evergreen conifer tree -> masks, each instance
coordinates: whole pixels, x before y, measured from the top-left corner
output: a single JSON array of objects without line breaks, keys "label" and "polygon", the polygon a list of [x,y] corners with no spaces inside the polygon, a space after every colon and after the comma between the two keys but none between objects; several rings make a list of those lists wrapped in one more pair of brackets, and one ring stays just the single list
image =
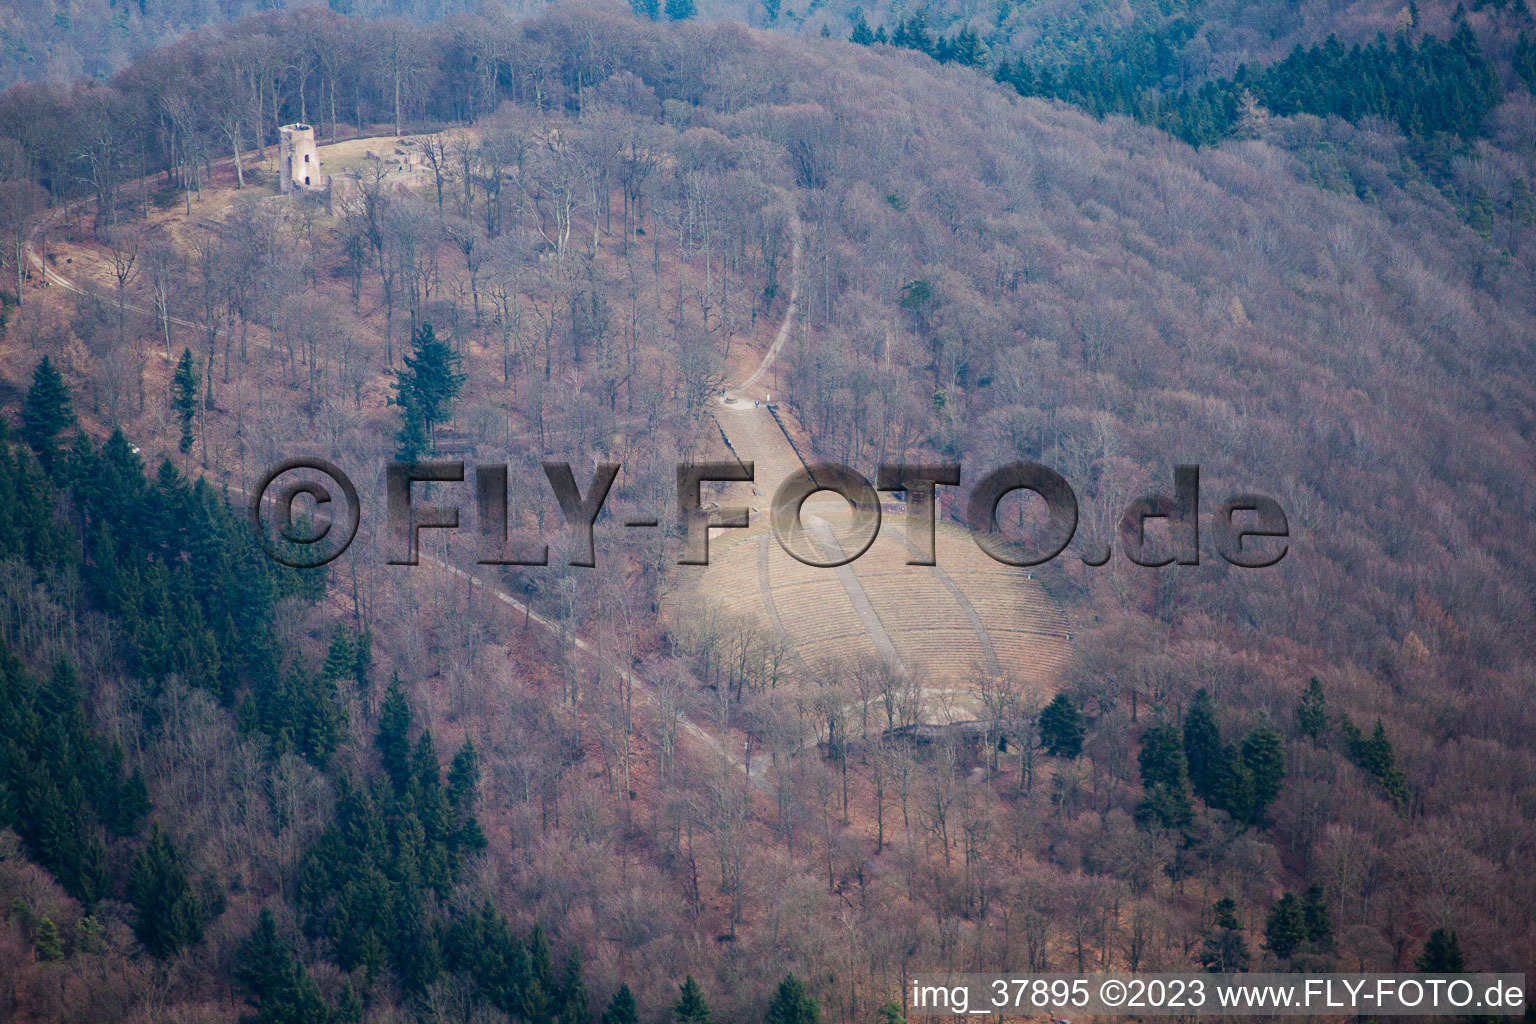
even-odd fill
[{"label": "evergreen conifer tree", "polygon": [[1274,904],[1267,918],[1265,930],[1266,945],[1274,955],[1283,959],[1291,956],[1308,938],[1306,911],[1302,901],[1292,894],[1286,893]]},{"label": "evergreen conifer tree", "polygon": [[201,939],[203,924],[203,908],[199,897],[190,884],[181,856],[165,833],[156,824],[143,847],[133,859],[127,887],[127,895],[135,910],[134,929],[136,935],[150,953],[162,959]]},{"label": "evergreen conifer tree", "polygon": [[601,1024],[638,1024],[638,1008],[632,992],[627,984],[622,984],[615,993],[601,1017]]},{"label": "evergreen conifer tree", "polygon": [[411,725],[411,713],[398,676],[393,676],[380,711],[375,746],[379,749],[384,768],[397,793],[403,793],[409,781],[410,771],[410,751],[409,732]]},{"label": "evergreen conifer tree", "polygon": [[821,1024],[818,1002],[808,994],[802,982],[791,973],[783,979],[765,1015],[765,1024]]},{"label": "evergreen conifer tree", "polygon": [[1461,973],[1465,971],[1465,964],[1460,950],[1458,937],[1456,931],[1437,928],[1431,932],[1416,963],[1418,970],[1423,973]]},{"label": "evergreen conifer tree", "polygon": [[1213,701],[1208,691],[1202,687],[1195,694],[1183,722],[1183,744],[1190,784],[1195,795],[1208,802],[1212,802],[1223,752],[1219,727],[1216,721]]},{"label": "evergreen conifer tree", "polygon": [[31,384],[22,409],[22,436],[37,454],[44,468],[51,471],[58,454],[58,436],[76,422],[68,387],[46,354],[36,366]]},{"label": "evergreen conifer tree", "polygon": [[454,404],[467,376],[460,371],[460,358],[450,345],[437,337],[431,323],[423,323],[413,336],[411,352],[406,354],[404,368],[396,371],[395,397],[392,401],[403,408],[403,423],[399,438],[402,452],[411,447],[413,459],[431,448],[431,441],[435,427],[451,417]]},{"label": "evergreen conifer tree", "polygon": [[192,423],[197,411],[197,393],[199,382],[190,348],[185,348],[174,372],[172,383],[172,403],[181,424],[181,434],[177,449],[184,455],[190,452],[194,442]]},{"label": "evergreen conifer tree", "polygon": [[561,986],[559,1024],[590,1024],[590,998],[582,974],[581,957],[579,951],[573,948],[568,954]]},{"label": "evergreen conifer tree", "polygon": [[1279,734],[1269,727],[1260,727],[1251,731],[1242,743],[1242,759],[1252,779],[1252,812],[1249,819],[1258,825],[1263,822],[1267,808],[1279,794],[1286,772],[1283,742]]},{"label": "evergreen conifer tree", "polygon": [[44,916],[38,921],[36,934],[33,945],[36,957],[40,961],[54,961],[62,959],[64,954],[61,938],[57,927],[49,917]]},{"label": "evergreen conifer tree", "polygon": [[1077,757],[1081,752],[1085,730],[1081,714],[1076,706],[1066,694],[1058,693],[1042,712],[1040,719],[1041,744],[1049,756],[1072,759]]},{"label": "evergreen conifer tree", "polygon": [[692,975],[688,975],[680,987],[680,997],[672,1012],[678,1024],[710,1024],[710,1012],[701,987]]}]

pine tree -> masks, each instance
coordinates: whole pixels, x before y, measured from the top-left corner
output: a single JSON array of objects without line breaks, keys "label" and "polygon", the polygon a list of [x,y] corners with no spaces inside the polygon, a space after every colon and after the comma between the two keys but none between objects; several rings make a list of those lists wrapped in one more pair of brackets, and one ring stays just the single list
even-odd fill
[{"label": "pine tree", "polygon": [[1277,732],[1267,727],[1259,727],[1250,732],[1242,743],[1242,758],[1252,778],[1252,812],[1250,820],[1256,824],[1263,822],[1267,808],[1279,794],[1286,772],[1283,741]]},{"label": "pine tree", "polygon": [[1395,764],[1395,751],[1380,719],[1376,721],[1372,735],[1368,740],[1347,715],[1342,715],[1340,725],[1349,758],[1364,772],[1379,782],[1390,799],[1400,806],[1406,805],[1410,796],[1406,779]]},{"label": "pine tree", "polygon": [[808,994],[800,980],[791,974],[785,977],[779,986],[776,994],[765,1015],[765,1024],[821,1024],[818,1002]]},{"label": "pine tree", "polygon": [[405,368],[396,371],[395,398],[391,401],[402,407],[404,419],[400,438],[402,450],[409,446],[419,451],[430,449],[434,428],[451,417],[454,404],[466,378],[459,368],[461,359],[448,344],[437,337],[431,324],[423,323],[413,336],[412,351],[405,356]]},{"label": "pine tree", "polygon": [[197,894],[193,891],[180,855],[167,835],[156,824],[145,844],[133,859],[126,893],[135,910],[134,929],[136,935],[150,953],[162,959],[201,939],[203,924],[203,907]]},{"label": "pine tree", "polygon": [[259,1002],[267,993],[276,989],[287,969],[291,957],[287,945],[278,934],[276,921],[270,909],[262,908],[254,930],[239,946],[233,970],[235,980]]},{"label": "pine tree", "polygon": [[638,1024],[638,1008],[632,992],[627,984],[622,984],[615,993],[601,1017],[601,1024]]},{"label": "pine tree", "polygon": [[874,42],[874,36],[862,13],[860,13],[856,22],[853,27],[850,41],[858,45],[867,46]]},{"label": "pine tree", "polygon": [[530,984],[536,984],[546,996],[551,996],[558,992],[551,952],[547,937],[541,925],[535,924],[528,942],[528,952]]},{"label": "pine tree", "polygon": [[190,348],[185,348],[174,372],[172,383],[172,403],[181,424],[181,433],[178,449],[184,456],[191,451],[194,441],[191,425],[197,412],[197,394],[199,382]]},{"label": "pine tree", "polygon": [[1172,725],[1160,724],[1150,727],[1143,736],[1138,763],[1146,795],[1137,812],[1137,817],[1144,824],[1156,824],[1166,828],[1182,827],[1191,821],[1192,810],[1188,788],[1187,772],[1181,739]]},{"label": "pine tree", "polygon": [[589,994],[582,976],[581,959],[579,951],[573,948],[568,954],[564,975],[561,986],[559,1024],[590,1024],[590,1003]]},{"label": "pine tree", "polygon": [[332,680],[350,677],[354,673],[356,654],[354,639],[349,629],[341,625],[334,632],[327,655],[320,672],[320,678]]},{"label": "pine tree", "polygon": [[694,18],[696,11],[695,0],[665,0],[665,11],[669,20],[676,21]]},{"label": "pine tree", "polygon": [[113,824],[114,831],[120,836],[131,836],[138,830],[141,820],[151,811],[151,803],[148,795],[146,782],[140,769],[136,767],[129,779],[118,789]]},{"label": "pine tree", "polygon": [[450,806],[461,813],[467,813],[473,806],[480,778],[479,757],[472,740],[466,739],[451,764],[448,776],[448,799]]},{"label": "pine tree", "polygon": [[1039,727],[1043,747],[1048,756],[1074,759],[1081,753],[1085,730],[1081,714],[1074,703],[1064,693],[1060,693],[1042,710]]},{"label": "pine tree", "polygon": [[1416,963],[1418,970],[1423,973],[1461,973],[1465,971],[1465,964],[1460,950],[1458,937],[1456,931],[1437,928],[1431,932]]},{"label": "pine tree", "polygon": [[630,0],[631,10],[638,16],[644,17],[654,21],[658,20],[660,13],[660,0]]},{"label": "pine tree", "polygon": [[403,394],[395,401],[402,408],[402,424],[396,435],[397,447],[396,452],[399,459],[405,462],[415,462],[420,460],[431,450],[431,441],[426,420],[423,416],[419,405],[413,397]]},{"label": "pine tree", "polygon": [[22,409],[22,437],[37,454],[44,468],[51,471],[58,454],[57,441],[59,434],[76,423],[68,387],[46,354],[37,365]]},{"label": "pine tree", "polygon": [[356,638],[354,662],[351,673],[359,692],[366,696],[371,688],[370,676],[372,665],[373,632],[371,628],[366,628]]},{"label": "pine tree", "polygon": [[1252,776],[1238,748],[1230,744],[1221,748],[1215,768],[1212,774],[1211,790],[1208,801],[1211,805],[1227,812],[1236,823],[1247,824],[1253,815],[1254,801],[1254,786]]},{"label": "pine tree", "polygon": [[1292,894],[1286,893],[1274,904],[1268,916],[1265,929],[1266,945],[1275,956],[1283,959],[1289,957],[1308,940],[1308,933],[1305,908],[1302,901]]},{"label": "pine tree", "polygon": [[1219,727],[1215,718],[1213,701],[1208,691],[1202,687],[1195,693],[1183,724],[1183,744],[1190,783],[1195,795],[1208,802],[1212,802],[1221,757],[1223,753]]},{"label": "pine tree", "polygon": [[688,975],[680,987],[680,997],[672,1012],[678,1024],[710,1024],[710,1013],[701,987],[692,975]]},{"label": "pine tree", "polygon": [[1236,908],[1233,899],[1224,898],[1213,904],[1214,920],[1213,925],[1203,938],[1200,961],[1205,970],[1212,973],[1238,973],[1248,970],[1251,956],[1235,912]]},{"label": "pine tree", "polygon": [[[238,949],[234,976],[258,1007],[255,1024],[328,1024],[333,1020],[353,1020],[361,1018],[333,1014],[325,1003],[317,986],[302,963],[295,956],[289,944],[278,935],[271,911],[263,907],[256,927]],[[343,1005],[347,1006],[349,987],[343,994]]]},{"label": "pine tree", "polygon": [[1322,695],[1322,685],[1314,675],[1301,695],[1301,702],[1296,707],[1296,725],[1301,731],[1301,735],[1312,738],[1312,743],[1320,743],[1329,726],[1329,705]]},{"label": "pine tree", "polygon": [[33,945],[36,957],[40,961],[54,961],[63,959],[64,953],[61,939],[57,927],[49,917],[44,916],[38,921],[36,934]]},{"label": "pine tree", "polygon": [[411,712],[398,676],[393,676],[380,711],[375,746],[379,749],[384,768],[397,793],[403,793],[408,785],[410,774],[410,749],[409,732],[411,725]]}]

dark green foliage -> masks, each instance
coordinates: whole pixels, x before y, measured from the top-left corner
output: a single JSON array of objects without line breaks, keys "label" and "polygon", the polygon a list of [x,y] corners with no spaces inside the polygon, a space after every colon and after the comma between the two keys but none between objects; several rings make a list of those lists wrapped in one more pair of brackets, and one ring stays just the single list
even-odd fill
[{"label": "dark green foliage", "polygon": [[591,1019],[589,994],[582,976],[581,957],[578,950],[572,949],[568,955],[560,992],[560,1010],[558,1018],[559,1024],[589,1024]]},{"label": "dark green foliage", "polygon": [[1183,744],[1191,787],[1195,795],[1211,803],[1223,752],[1219,727],[1216,720],[1213,701],[1208,691],[1202,688],[1195,693],[1183,723]]},{"label": "dark green foliage", "polygon": [[1384,37],[1369,46],[1346,49],[1335,37],[1304,51],[1299,45],[1286,59],[1256,75],[1251,86],[1262,103],[1276,114],[1308,113],[1323,116],[1336,116],[1355,122],[1372,115],[1393,122],[1405,137],[1422,141],[1446,134],[1469,138],[1482,134],[1484,119],[1502,97],[1495,71],[1484,57],[1470,27],[1462,23],[1447,42],[1426,35],[1415,47],[1404,34],[1389,42]]},{"label": "dark green foliage", "polygon": [[23,448],[11,444],[5,420],[0,417],[0,557],[18,557],[28,562],[36,569],[59,569],[74,565],[76,554],[55,514],[58,492],[34,458]]},{"label": "dark green foliage", "polygon": [[430,449],[434,427],[451,417],[454,403],[466,378],[460,370],[460,357],[448,344],[437,337],[431,324],[425,323],[417,330],[412,340],[412,351],[406,354],[404,369],[396,371],[395,396],[391,401],[402,408],[402,426],[399,436],[401,458],[414,461]]},{"label": "dark green foliage", "polygon": [[850,41],[859,45],[869,45],[873,43],[875,37],[861,12],[853,27]]},{"label": "dark green foliage", "polygon": [[1279,958],[1288,958],[1303,949],[1319,952],[1327,952],[1332,946],[1332,929],[1331,918],[1320,889],[1311,886],[1301,898],[1287,892],[1274,904],[1267,919],[1265,932],[1267,948]]},{"label": "dark green foliage", "polygon": [[182,454],[190,453],[194,440],[191,425],[197,411],[197,394],[199,382],[194,366],[193,356],[189,348],[184,348],[173,375],[172,386],[172,403],[181,425],[181,434],[178,447]]},{"label": "dark green foliage", "polygon": [[1316,952],[1325,952],[1332,950],[1333,934],[1331,914],[1326,904],[1321,888],[1315,885],[1310,887],[1303,893],[1302,900],[1308,942]]},{"label": "dark green foliage", "polygon": [[1367,739],[1345,714],[1341,719],[1341,730],[1345,739],[1347,755],[1363,772],[1380,783],[1387,796],[1399,806],[1405,806],[1410,798],[1406,779],[1395,764],[1395,752],[1380,720],[1376,722],[1372,735]]},{"label": "dark green foliage", "polygon": [[475,799],[480,777],[479,757],[472,741],[467,739],[453,759],[448,775],[448,786],[447,795],[450,806],[456,810],[471,807]]},{"label": "dark green foliage", "polygon": [[365,629],[356,638],[352,671],[352,677],[360,693],[367,694],[371,687],[371,679],[373,636],[372,629]]},{"label": "dark green foliage", "polygon": [[1292,894],[1286,893],[1274,904],[1267,918],[1265,930],[1266,944],[1270,951],[1278,957],[1288,959],[1307,939],[1306,917],[1302,901]]},{"label": "dark green foliage", "polygon": [[[308,910],[307,928],[330,939],[333,959],[345,970],[362,969],[371,977],[391,967],[408,990],[420,991],[448,969],[465,971],[475,977],[500,1009],[521,1013],[528,987],[517,974],[491,974],[508,969],[520,958],[506,947],[505,922],[494,916],[468,919],[444,930],[433,922],[431,905],[450,896],[465,858],[484,846],[484,838],[472,817],[478,768],[472,745],[456,760],[457,798],[444,786],[430,731],[423,730],[413,750],[410,744],[411,713],[398,679],[392,681],[375,739],[386,768],[387,783],[359,785],[343,777],[334,820],[303,860],[299,880],[300,903]],[[547,945],[539,931],[537,976],[544,994],[559,996]],[[550,1024],[559,1006],[544,1006],[540,1023]]]},{"label": "dark green foliage", "polygon": [[63,959],[64,953],[62,942],[57,927],[51,919],[45,916],[38,921],[33,946],[38,961],[54,961]]},{"label": "dark green foliage", "polygon": [[934,55],[941,63],[956,63],[970,67],[981,67],[985,65],[988,57],[986,48],[975,31],[967,26],[954,35],[940,39],[935,46]]},{"label": "dark green foliage", "polygon": [[783,979],[765,1015],[765,1024],[820,1024],[819,1006],[816,1000],[807,993],[803,984],[791,973]]},{"label": "dark green foliage", "polygon": [[355,640],[350,630],[344,626],[339,626],[334,634],[324,662],[319,673],[321,678],[331,680],[352,677],[357,657]]},{"label": "dark green foliage", "polygon": [[402,407],[402,424],[396,435],[397,447],[396,454],[401,461],[410,462],[419,461],[431,451],[431,440],[426,421],[418,405],[403,396],[397,403]]},{"label": "dark green foliage", "polygon": [[695,16],[696,12],[695,0],[665,0],[665,12],[668,19],[674,21],[690,19]]},{"label": "dark green foliage", "polygon": [[1082,715],[1073,702],[1064,694],[1058,694],[1042,711],[1040,719],[1040,729],[1042,745],[1047,755],[1055,757],[1076,758],[1081,752],[1085,731]]},{"label": "dark green foliage", "polygon": [[409,768],[411,713],[398,676],[393,676],[379,715],[379,722],[375,740],[386,773],[397,793],[405,791],[409,776]]},{"label": "dark green foliage", "polygon": [[1256,825],[1264,820],[1266,809],[1279,794],[1286,772],[1283,742],[1278,733],[1268,727],[1259,727],[1250,732],[1242,743],[1242,760],[1252,779],[1252,812],[1250,818]]},{"label": "dark green foliage", "polygon": [[690,974],[680,986],[680,997],[673,1010],[674,1018],[681,1024],[710,1024],[710,1012],[702,988]]},{"label": "dark green foliage", "polygon": [[442,944],[445,966],[449,969],[467,975],[491,1004],[504,1013],[520,1012],[523,993],[529,981],[529,966],[526,948],[511,932],[506,919],[487,901],[479,911],[455,919],[446,930]]},{"label": "dark green foliage", "polygon": [[[1279,115],[1305,114],[1340,117],[1355,123],[1372,116],[1391,122],[1424,153],[1444,139],[1468,140],[1483,133],[1486,117],[1502,97],[1495,71],[1464,22],[1447,42],[1428,35],[1415,45],[1406,35],[1346,49],[1335,37],[1305,50],[1299,46],[1283,60],[1257,71],[1243,66],[1232,79],[1206,82],[1197,90],[1184,89],[1182,51],[1199,29],[1198,20],[1176,15],[1160,22],[1140,18],[1128,29],[1093,42],[1084,55],[1055,66],[1001,59],[992,70],[996,80],[1012,85],[1021,95],[1049,97],[1078,105],[1098,116],[1121,114],[1158,127],[1193,145],[1212,144],[1228,136],[1238,127],[1245,98]],[[934,52],[910,34],[892,42]],[[1516,53],[1517,70],[1524,52],[1531,67],[1536,67],[1529,45]]]},{"label": "dark green foliage", "polygon": [[334,677],[328,676],[323,668],[318,679],[311,674],[301,659],[296,658],[290,668],[275,685],[263,688],[256,702],[258,724],[273,740],[273,753],[296,753],[322,768],[347,735],[349,719]]},{"label": "dark green foliage", "polygon": [[57,455],[57,443],[60,434],[76,423],[69,391],[58,371],[54,367],[46,354],[35,368],[32,382],[22,409],[22,436],[36,453],[45,468],[52,467]]},{"label": "dark green foliage", "polygon": [[1513,57],[1513,66],[1518,76],[1529,91],[1536,92],[1536,45],[1523,30],[1519,35]]},{"label": "dark green foliage", "polygon": [[276,640],[272,632],[272,611],[280,597],[291,595],[314,599],[324,592],[324,572],[290,570],[277,565],[257,545],[243,516],[202,480],[191,485],[166,461],[151,484],[145,480],[142,465],[120,433],[114,433],[98,452],[87,443],[77,443],[66,458],[69,493],[84,536],[83,582],[100,609],[121,619],[125,662],[132,673],[154,682],[174,674],[232,704],[243,687],[252,687],[260,700],[269,688],[282,686]]},{"label": "dark green foliage", "polygon": [[537,985],[543,993],[553,995],[557,990],[552,956],[547,936],[541,925],[534,925],[528,944],[529,976],[531,981]]},{"label": "dark green foliage", "polygon": [[926,9],[920,8],[913,15],[900,21],[891,36],[891,44],[897,47],[916,50],[934,56],[936,43],[928,27]]},{"label": "dark green foliage", "polygon": [[1223,743],[1212,699],[1203,687],[1195,694],[1183,724],[1183,747],[1192,791],[1210,806],[1227,812],[1234,821],[1245,825],[1262,822],[1265,809],[1277,795],[1285,773],[1283,747],[1279,735],[1265,727],[1255,729],[1238,745]]},{"label": "dark green foliage", "polygon": [[1297,725],[1302,734],[1321,744],[1325,737],[1328,721],[1328,715],[1325,696],[1320,682],[1315,677],[1310,680],[1300,700],[1297,709]]},{"label": "dark green foliage", "polygon": [[1188,788],[1187,771],[1181,736],[1172,725],[1160,724],[1148,728],[1144,734],[1138,760],[1145,796],[1137,811],[1137,818],[1144,825],[1154,825],[1166,828],[1176,828],[1188,824],[1192,817],[1192,807]]},{"label": "dark green foliage", "polygon": [[630,0],[631,10],[638,16],[644,17],[654,21],[658,20],[660,15],[660,0]]},{"label": "dark green foliage", "polygon": [[1424,973],[1460,973],[1466,970],[1456,931],[1437,928],[1431,932],[1416,963],[1417,969]]},{"label": "dark green foliage", "polygon": [[1236,908],[1233,899],[1223,898],[1213,905],[1214,920],[1212,927],[1205,933],[1199,958],[1204,970],[1214,973],[1236,973],[1248,970],[1251,960],[1251,955],[1235,912]]},{"label": "dark green foliage", "polygon": [[349,1018],[331,1011],[307,970],[294,954],[291,945],[278,935],[275,920],[269,909],[263,909],[251,935],[241,943],[235,959],[234,977],[258,1009],[256,1024],[320,1024]]},{"label": "dark green foliage", "polygon": [[601,1018],[601,1024],[638,1024],[638,1011],[636,1002],[628,984],[622,984],[611,999]]},{"label": "dark green foliage", "polygon": [[14,827],[37,862],[52,872],[67,892],[89,905],[108,894],[105,827],[126,835],[135,831],[148,803],[141,775],[123,780],[120,753],[109,748],[91,732],[72,665],[61,662],[45,685],[33,679],[0,640],[0,827]]},{"label": "dark green foliage", "polygon": [[1246,824],[1252,817],[1254,809],[1254,785],[1253,778],[1237,746],[1229,744],[1221,748],[1212,775],[1211,789],[1207,800],[1210,805],[1225,811],[1237,822]]},{"label": "dark green foliage", "polygon": [[153,826],[145,844],[133,859],[125,894],[134,908],[134,932],[149,952],[158,957],[165,958],[200,940],[207,915],[202,896],[193,890],[182,856],[170,839],[158,826]]}]

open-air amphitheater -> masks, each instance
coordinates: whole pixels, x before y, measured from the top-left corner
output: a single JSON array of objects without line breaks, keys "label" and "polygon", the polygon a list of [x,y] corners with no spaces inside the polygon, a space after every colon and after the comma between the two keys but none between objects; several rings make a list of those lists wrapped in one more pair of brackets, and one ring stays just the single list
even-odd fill
[{"label": "open-air amphitheater", "polygon": [[[715,414],[732,456],[755,463],[755,483],[719,486],[719,505],[751,508],[749,528],[711,531],[709,564],[691,579],[693,592],[712,609],[753,621],[760,629],[776,631],[789,650],[788,673],[814,675],[878,659],[914,685],[925,724],[956,723],[982,717],[978,680],[986,673],[1004,676],[1039,694],[1055,690],[1073,649],[1068,621],[1032,571],[1002,564],[985,555],[962,526],[940,521],[935,529],[935,566],[908,565],[916,553],[908,544],[903,503],[886,502],[878,535],[867,551],[847,565],[829,569],[804,564],[783,549],[768,522],[772,495],[777,485],[803,462],[767,403],[732,392],[721,400]],[[846,553],[855,544],[847,502],[834,492],[819,492],[806,501],[802,515],[826,561]]]}]

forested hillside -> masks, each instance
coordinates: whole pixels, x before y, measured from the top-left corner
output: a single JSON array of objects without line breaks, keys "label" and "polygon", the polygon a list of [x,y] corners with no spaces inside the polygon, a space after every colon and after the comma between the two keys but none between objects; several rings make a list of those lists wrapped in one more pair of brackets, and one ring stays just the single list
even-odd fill
[{"label": "forested hillside", "polygon": [[[1017,87],[1029,64],[935,59],[912,46],[807,38],[603,6],[562,5],[523,21],[465,14],[420,26],[305,10],[197,32],[99,82],[0,94],[4,250],[0,539],[6,583],[0,626],[0,1016],[10,1019],[632,1022],[896,1022],[909,975],[924,970],[1528,969],[1534,958],[1536,555],[1510,517],[1533,506],[1533,99],[1475,27],[1269,56],[1240,79],[1261,104],[1196,148],[1156,127]],[[785,342],[762,382],[795,449],[872,471],[878,461],[962,461],[967,484],[1004,462],[1038,459],[1067,476],[1081,501],[1079,538],[1037,577],[1071,627],[1073,662],[1049,687],[974,668],[975,721],[928,719],[871,665],[819,664],[788,672],[774,634],[735,617],[677,614],[701,574],[677,563],[676,537],[617,526],[630,513],[671,512],[678,457],[727,454],[718,398],[762,362],[781,329]],[[1290,517],[1289,554],[1271,569],[1129,564],[1118,516],[1196,462],[1206,512],[1237,491],[1270,493]],[[476,565],[467,484],[433,487],[465,509],[465,532],[424,531],[419,566],[390,565],[382,466],[399,454],[508,464],[513,539],[549,542],[547,568]],[[241,516],[266,467],[297,453],[345,466],[363,495],[363,532],[326,570],[285,570],[262,555]],[[599,570],[572,567],[540,462],[624,463],[596,534]],[[277,126],[313,123],[330,194],[276,190]],[[1396,77],[1422,86],[1364,99],[1356,85]]]}]

